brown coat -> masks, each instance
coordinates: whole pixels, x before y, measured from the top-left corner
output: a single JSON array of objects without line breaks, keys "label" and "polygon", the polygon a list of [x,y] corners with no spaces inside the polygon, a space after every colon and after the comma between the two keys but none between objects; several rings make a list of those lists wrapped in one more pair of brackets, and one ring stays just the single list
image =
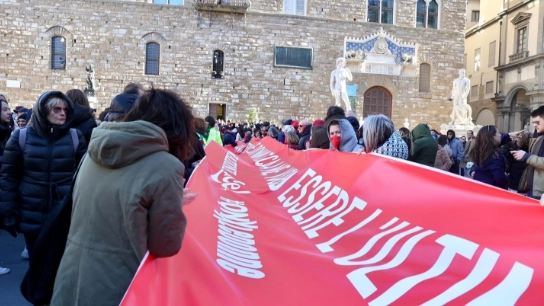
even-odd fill
[{"label": "brown coat", "polygon": [[51,305],[119,305],[147,250],[155,257],[166,257],[174,255],[180,250],[186,224],[186,220],[182,211],[184,166],[177,158],[168,153],[168,143],[164,131],[154,124],[142,121],[119,123],[104,123],[93,131],[88,151],[88,156],[82,164],[74,189],[72,219],[66,247],[56,278]]},{"label": "brown coat", "polygon": [[438,147],[438,151],[436,157],[434,167],[448,172],[452,165],[452,160],[445,148],[439,145]]},{"label": "brown coat", "polygon": [[544,157],[537,156],[539,152],[541,146],[544,145],[544,136],[539,136],[539,137],[530,139],[528,154],[529,153],[531,154],[526,162],[528,166],[523,173],[521,179],[520,178],[519,190],[524,192],[529,190],[530,178],[526,176],[533,168],[532,187],[532,193],[534,197],[539,197],[544,195]]}]

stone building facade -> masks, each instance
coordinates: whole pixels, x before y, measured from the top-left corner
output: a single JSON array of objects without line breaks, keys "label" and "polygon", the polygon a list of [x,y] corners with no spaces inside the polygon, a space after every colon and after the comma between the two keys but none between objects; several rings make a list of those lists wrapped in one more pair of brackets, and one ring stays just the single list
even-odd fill
[{"label": "stone building facade", "polygon": [[532,130],[530,111],[544,104],[544,30],[543,26],[544,2],[533,0],[480,0],[480,22],[466,30],[465,53],[467,72],[471,80],[472,89],[470,99],[476,124],[496,124],[501,132],[517,131],[526,128]]},{"label": "stone building facade", "polygon": [[[421,121],[435,127],[449,121],[451,84],[463,64],[466,0],[419,0],[424,7],[438,6],[437,29],[416,27],[416,20],[423,13],[412,0],[382,0],[378,3],[393,3],[391,24],[365,22],[370,9],[364,0],[252,0],[249,8],[245,9],[243,0],[232,0],[223,5],[205,5],[207,0],[185,0],[184,5],[160,5],[151,1],[71,0],[0,0],[4,15],[0,22],[0,92],[6,94],[12,105],[30,105],[45,91],[53,89],[64,91],[74,88],[84,89],[87,77],[86,66],[93,65],[95,73],[96,107],[100,110],[108,106],[110,100],[131,81],[177,91],[191,104],[196,115],[205,116],[211,113],[225,119],[245,120],[252,108],[258,109],[261,118],[276,121],[287,118],[313,119],[323,118],[326,108],[334,103],[329,87],[330,77],[337,58],[347,56],[347,41],[366,41],[364,46],[370,46],[381,37],[385,39],[391,67],[386,69],[379,56],[370,61],[366,54],[349,62],[354,79],[348,82],[358,117],[384,111],[383,104],[388,104],[390,115],[398,128],[408,121],[411,128]],[[275,66],[275,47],[304,48],[311,50],[311,69]],[[146,75],[146,48],[151,42],[159,51],[159,75]],[[52,44],[55,37],[65,44],[65,58],[59,57],[64,69],[52,69]],[[223,58],[221,78],[214,77],[214,56],[218,50]],[[298,5],[295,14],[286,14],[288,3]],[[409,46],[412,55],[402,57]],[[362,66],[375,68],[364,70]]]}]

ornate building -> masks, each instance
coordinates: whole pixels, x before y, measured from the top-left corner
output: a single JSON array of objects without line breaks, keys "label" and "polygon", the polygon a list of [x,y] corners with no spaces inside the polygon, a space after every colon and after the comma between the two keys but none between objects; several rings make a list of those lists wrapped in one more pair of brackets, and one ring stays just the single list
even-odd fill
[{"label": "ornate building", "polygon": [[496,124],[502,132],[516,131],[530,125],[530,111],[544,104],[544,35],[542,19],[544,15],[544,2],[532,0],[479,0],[479,7],[472,5],[472,11],[466,13],[479,18],[479,22],[467,29],[465,47],[465,64],[472,86],[470,99],[476,124]]},{"label": "ornate building", "polygon": [[178,91],[193,107],[195,114],[202,116],[210,114],[224,119],[245,120],[251,108],[259,110],[261,118],[276,121],[290,117],[310,119],[323,118],[326,107],[334,103],[329,87],[330,74],[338,57],[345,57],[354,79],[348,83],[348,92],[358,117],[381,113],[391,116],[398,128],[406,122],[412,127],[421,122],[437,127],[449,120],[452,105],[447,100],[451,92],[451,83],[463,65],[463,49],[466,6],[466,0],[312,0],[184,0],[137,1],[87,0],[0,0],[4,15],[0,23],[0,92],[5,93],[12,104],[31,105],[43,91],[54,89],[65,91],[74,88],[85,89],[87,77],[86,67],[93,66],[96,107],[101,111],[128,82],[139,82]]}]

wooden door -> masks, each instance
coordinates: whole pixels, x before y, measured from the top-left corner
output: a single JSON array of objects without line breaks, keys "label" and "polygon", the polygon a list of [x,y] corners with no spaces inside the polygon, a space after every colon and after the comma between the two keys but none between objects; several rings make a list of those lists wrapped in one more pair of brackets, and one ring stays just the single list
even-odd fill
[{"label": "wooden door", "polygon": [[391,118],[392,112],[392,96],[390,92],[386,89],[380,86],[376,86],[367,90],[364,95],[363,110],[363,117],[365,118],[370,115],[383,114]]}]

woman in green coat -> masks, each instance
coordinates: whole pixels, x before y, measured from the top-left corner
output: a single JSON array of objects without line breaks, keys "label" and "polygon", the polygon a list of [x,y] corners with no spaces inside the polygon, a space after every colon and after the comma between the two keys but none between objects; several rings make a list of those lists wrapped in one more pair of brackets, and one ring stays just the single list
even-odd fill
[{"label": "woman in green coat", "polygon": [[205,118],[205,122],[209,124],[206,130],[207,134],[206,146],[209,142],[213,141],[217,142],[220,146],[223,146],[223,144],[221,136],[221,132],[215,127],[216,125],[216,121],[213,117],[209,116]]},{"label": "woman in green coat", "polygon": [[119,305],[147,251],[154,257],[168,257],[177,254],[181,247],[186,221],[182,208],[195,195],[184,196],[184,167],[182,162],[194,153],[194,131],[192,127],[193,117],[188,106],[172,91],[153,89],[143,93],[136,105],[126,116],[123,122],[105,122],[93,131],[88,149],[88,154],[83,161],[74,186],[72,218],[65,251],[57,273],[51,305]]},{"label": "woman in green coat", "polygon": [[438,151],[438,144],[436,140],[431,136],[430,130],[427,124],[418,124],[412,131],[412,148],[409,160],[431,167],[434,167],[437,153]]}]

